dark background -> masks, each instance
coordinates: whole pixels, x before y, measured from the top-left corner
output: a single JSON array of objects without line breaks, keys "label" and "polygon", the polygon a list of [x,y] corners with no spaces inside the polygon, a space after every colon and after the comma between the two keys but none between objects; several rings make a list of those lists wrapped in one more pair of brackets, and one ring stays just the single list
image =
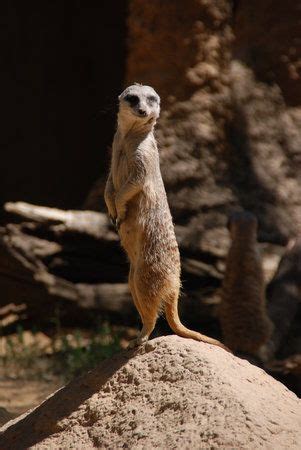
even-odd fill
[{"label": "dark background", "polygon": [[0,202],[20,200],[64,208],[80,208],[91,186],[107,164],[107,149],[111,142],[114,129],[115,99],[122,89],[124,70],[126,38],[126,0],[111,2],[55,1],[36,2],[8,1],[2,4],[1,13],[2,47],[1,52],[2,68],[1,72],[2,98],[2,140],[0,186]]}]

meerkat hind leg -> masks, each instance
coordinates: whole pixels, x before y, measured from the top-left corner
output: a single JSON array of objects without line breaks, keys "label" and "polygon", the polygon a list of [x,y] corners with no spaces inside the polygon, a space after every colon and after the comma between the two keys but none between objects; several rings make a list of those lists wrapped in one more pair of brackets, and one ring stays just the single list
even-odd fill
[{"label": "meerkat hind leg", "polygon": [[140,345],[144,343],[148,340],[150,335],[154,329],[157,320],[158,312],[156,308],[152,308],[144,309],[139,300],[139,297],[136,297],[135,303],[136,306],[138,302],[139,308],[137,307],[139,313],[142,321],[143,326],[136,339],[130,341],[128,348],[133,348]]},{"label": "meerkat hind leg", "polygon": [[[134,273],[134,269],[132,265],[130,266],[129,279],[128,279],[130,291],[135,305],[142,320],[142,312],[135,290],[134,279],[133,281]],[[138,339],[138,337],[130,341],[128,347],[129,349],[139,345],[137,341]]]},{"label": "meerkat hind leg", "polygon": [[130,268],[128,280],[130,291],[133,298],[134,303],[139,313],[140,317],[142,317],[142,312],[137,295],[136,293],[134,279],[134,272],[135,270],[133,265],[131,263]]},{"label": "meerkat hind leg", "polygon": [[143,326],[137,337],[129,342],[128,348],[130,349],[138,346],[148,341],[149,337],[153,330],[155,326],[156,322],[156,317],[153,322],[147,322],[143,323]]},{"label": "meerkat hind leg", "polygon": [[147,298],[137,290],[137,286],[135,285],[134,278],[133,267],[130,271],[129,281],[131,292],[136,306],[141,318],[143,326],[141,330],[136,339],[130,341],[128,348],[133,348],[142,344],[148,340],[150,335],[154,329],[157,320],[159,307],[158,306],[160,302],[151,300]]}]

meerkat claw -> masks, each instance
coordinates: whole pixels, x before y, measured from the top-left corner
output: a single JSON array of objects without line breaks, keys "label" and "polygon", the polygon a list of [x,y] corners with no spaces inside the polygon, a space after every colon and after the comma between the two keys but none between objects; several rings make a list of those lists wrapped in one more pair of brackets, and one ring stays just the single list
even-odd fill
[{"label": "meerkat claw", "polygon": [[117,218],[114,219],[111,215],[110,217],[110,220],[116,231],[118,232],[121,224],[122,222],[122,220]]},{"label": "meerkat claw", "polygon": [[118,231],[120,227],[121,222],[120,219],[117,218],[115,224],[116,230]]},{"label": "meerkat claw", "polygon": [[123,219],[119,218],[117,218],[115,224],[116,229],[119,230],[121,225],[123,221]]},{"label": "meerkat claw", "polygon": [[109,220],[110,218],[111,223],[115,228],[116,226],[116,218],[113,218],[113,216],[109,215]]}]

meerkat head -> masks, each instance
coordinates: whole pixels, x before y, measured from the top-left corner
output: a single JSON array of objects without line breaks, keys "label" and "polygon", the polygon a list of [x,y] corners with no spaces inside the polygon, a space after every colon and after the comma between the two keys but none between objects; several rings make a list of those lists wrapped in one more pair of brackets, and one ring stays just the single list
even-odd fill
[{"label": "meerkat head", "polygon": [[249,237],[257,237],[257,231],[258,223],[257,219],[255,215],[248,211],[240,211],[231,214],[228,220],[227,227],[233,240],[236,237],[242,236],[246,238]]},{"label": "meerkat head", "polygon": [[135,84],[128,87],[122,92],[118,98],[119,100],[119,116],[123,122],[126,122],[131,128],[136,122],[138,126],[143,125],[148,125],[153,126],[160,114],[160,97],[152,87],[145,85]]}]

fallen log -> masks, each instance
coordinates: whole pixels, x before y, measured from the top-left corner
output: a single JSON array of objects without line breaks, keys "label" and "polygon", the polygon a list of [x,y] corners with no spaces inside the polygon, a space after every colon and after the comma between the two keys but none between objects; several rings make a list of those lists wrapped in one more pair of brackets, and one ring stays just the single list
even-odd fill
[{"label": "fallen log", "polygon": [[[26,305],[26,311],[21,310],[22,317],[30,316],[39,322],[50,319],[58,305],[65,316],[81,315],[84,310],[95,311],[99,314],[130,325],[138,323],[138,315],[134,307],[127,284],[128,266],[125,255],[120,246],[118,237],[105,214],[89,211],[66,211],[18,202],[5,204],[5,210],[9,215],[9,223],[0,228],[0,286],[1,290],[0,305],[2,312],[1,318],[5,317],[5,311],[11,311],[11,307],[4,309],[8,305]],[[214,264],[203,261],[196,254],[184,248],[182,262],[185,295],[180,307],[183,320],[197,327],[208,322],[216,322],[214,316],[214,301],[211,296],[220,284],[221,274]]]}]

